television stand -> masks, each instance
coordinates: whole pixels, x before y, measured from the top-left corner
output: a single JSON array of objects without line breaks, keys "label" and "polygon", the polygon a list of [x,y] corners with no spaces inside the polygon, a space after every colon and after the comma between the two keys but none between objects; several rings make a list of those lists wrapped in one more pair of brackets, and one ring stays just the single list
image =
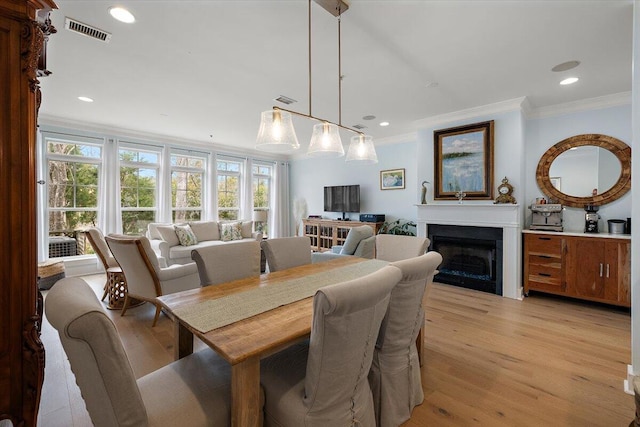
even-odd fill
[{"label": "television stand", "polygon": [[334,220],[310,219],[303,219],[304,231],[304,235],[309,237],[311,242],[311,250],[318,252],[330,250],[332,246],[343,244],[346,239],[347,235],[351,228],[364,225],[372,227],[375,236],[383,225],[383,222],[363,222],[352,220],[346,221]]}]

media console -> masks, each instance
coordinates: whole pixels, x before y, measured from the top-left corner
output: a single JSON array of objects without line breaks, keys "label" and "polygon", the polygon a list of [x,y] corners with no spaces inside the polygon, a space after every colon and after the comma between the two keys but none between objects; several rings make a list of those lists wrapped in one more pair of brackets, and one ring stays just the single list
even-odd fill
[{"label": "media console", "polygon": [[351,228],[364,225],[371,226],[376,235],[384,223],[382,222],[363,222],[350,220],[345,221],[322,219],[313,219],[303,219],[304,231],[304,235],[309,237],[311,241],[311,249],[315,252],[323,252],[331,249],[332,246],[343,244]]}]

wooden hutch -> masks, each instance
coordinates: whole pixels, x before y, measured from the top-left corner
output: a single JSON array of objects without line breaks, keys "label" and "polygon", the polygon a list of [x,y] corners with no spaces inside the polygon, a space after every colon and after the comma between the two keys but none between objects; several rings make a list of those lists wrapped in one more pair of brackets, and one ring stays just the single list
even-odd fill
[{"label": "wooden hutch", "polygon": [[0,368],[0,420],[9,420],[15,426],[35,426],[44,376],[45,355],[40,336],[42,309],[42,298],[37,288],[36,185],[36,120],[40,100],[39,77],[47,76],[45,50],[47,37],[55,31],[49,21],[49,12],[58,6],[51,0],[1,0],[0,5],[0,50],[2,57],[0,64],[0,190],[5,206],[0,223]]}]

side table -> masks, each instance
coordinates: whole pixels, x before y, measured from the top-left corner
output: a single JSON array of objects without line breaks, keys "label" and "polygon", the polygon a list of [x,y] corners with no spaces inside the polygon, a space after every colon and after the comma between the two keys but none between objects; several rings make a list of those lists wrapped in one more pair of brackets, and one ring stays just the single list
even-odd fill
[{"label": "side table", "polygon": [[[120,267],[112,267],[106,270],[107,280],[105,292],[105,296],[108,296],[107,309],[122,309],[128,289],[125,277]],[[132,299],[128,307],[132,307],[140,305],[144,303],[144,301]]]}]

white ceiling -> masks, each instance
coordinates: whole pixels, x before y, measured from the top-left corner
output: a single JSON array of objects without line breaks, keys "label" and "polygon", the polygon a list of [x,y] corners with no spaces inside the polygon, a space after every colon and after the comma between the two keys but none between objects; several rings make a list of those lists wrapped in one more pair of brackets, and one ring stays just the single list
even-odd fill
[{"label": "white ceiling", "polygon": [[[287,108],[309,114],[308,83],[307,0],[273,1],[84,1],[58,0],[59,9],[51,15],[58,32],[50,38],[47,59],[51,76],[41,79],[43,98],[40,114],[45,117],[202,142],[211,142],[240,149],[253,149],[261,112],[276,104],[273,99],[282,94],[299,101]],[[376,141],[388,141],[416,131],[417,121],[442,114],[526,96],[534,108],[631,91],[632,49],[632,0],[426,1],[395,1],[351,0],[349,10],[342,15],[342,125],[363,124]],[[338,56],[337,19],[312,2],[312,115],[338,123]],[[103,43],[64,29],[65,16],[113,33],[110,43]],[[302,151],[306,150],[314,122],[303,118],[293,118]],[[138,20],[133,24],[123,24],[110,17],[107,9],[116,4],[126,6]],[[551,67],[569,60],[581,60],[579,68],[559,73],[551,72]],[[559,86],[559,81],[570,75],[581,78],[575,85]],[[90,105],[76,99],[81,95],[95,99]],[[342,132],[345,145],[352,133]],[[376,120],[362,120],[365,115],[376,115]],[[387,127],[377,126],[382,120],[392,123]],[[429,82],[437,82],[437,87],[427,87]]]}]

